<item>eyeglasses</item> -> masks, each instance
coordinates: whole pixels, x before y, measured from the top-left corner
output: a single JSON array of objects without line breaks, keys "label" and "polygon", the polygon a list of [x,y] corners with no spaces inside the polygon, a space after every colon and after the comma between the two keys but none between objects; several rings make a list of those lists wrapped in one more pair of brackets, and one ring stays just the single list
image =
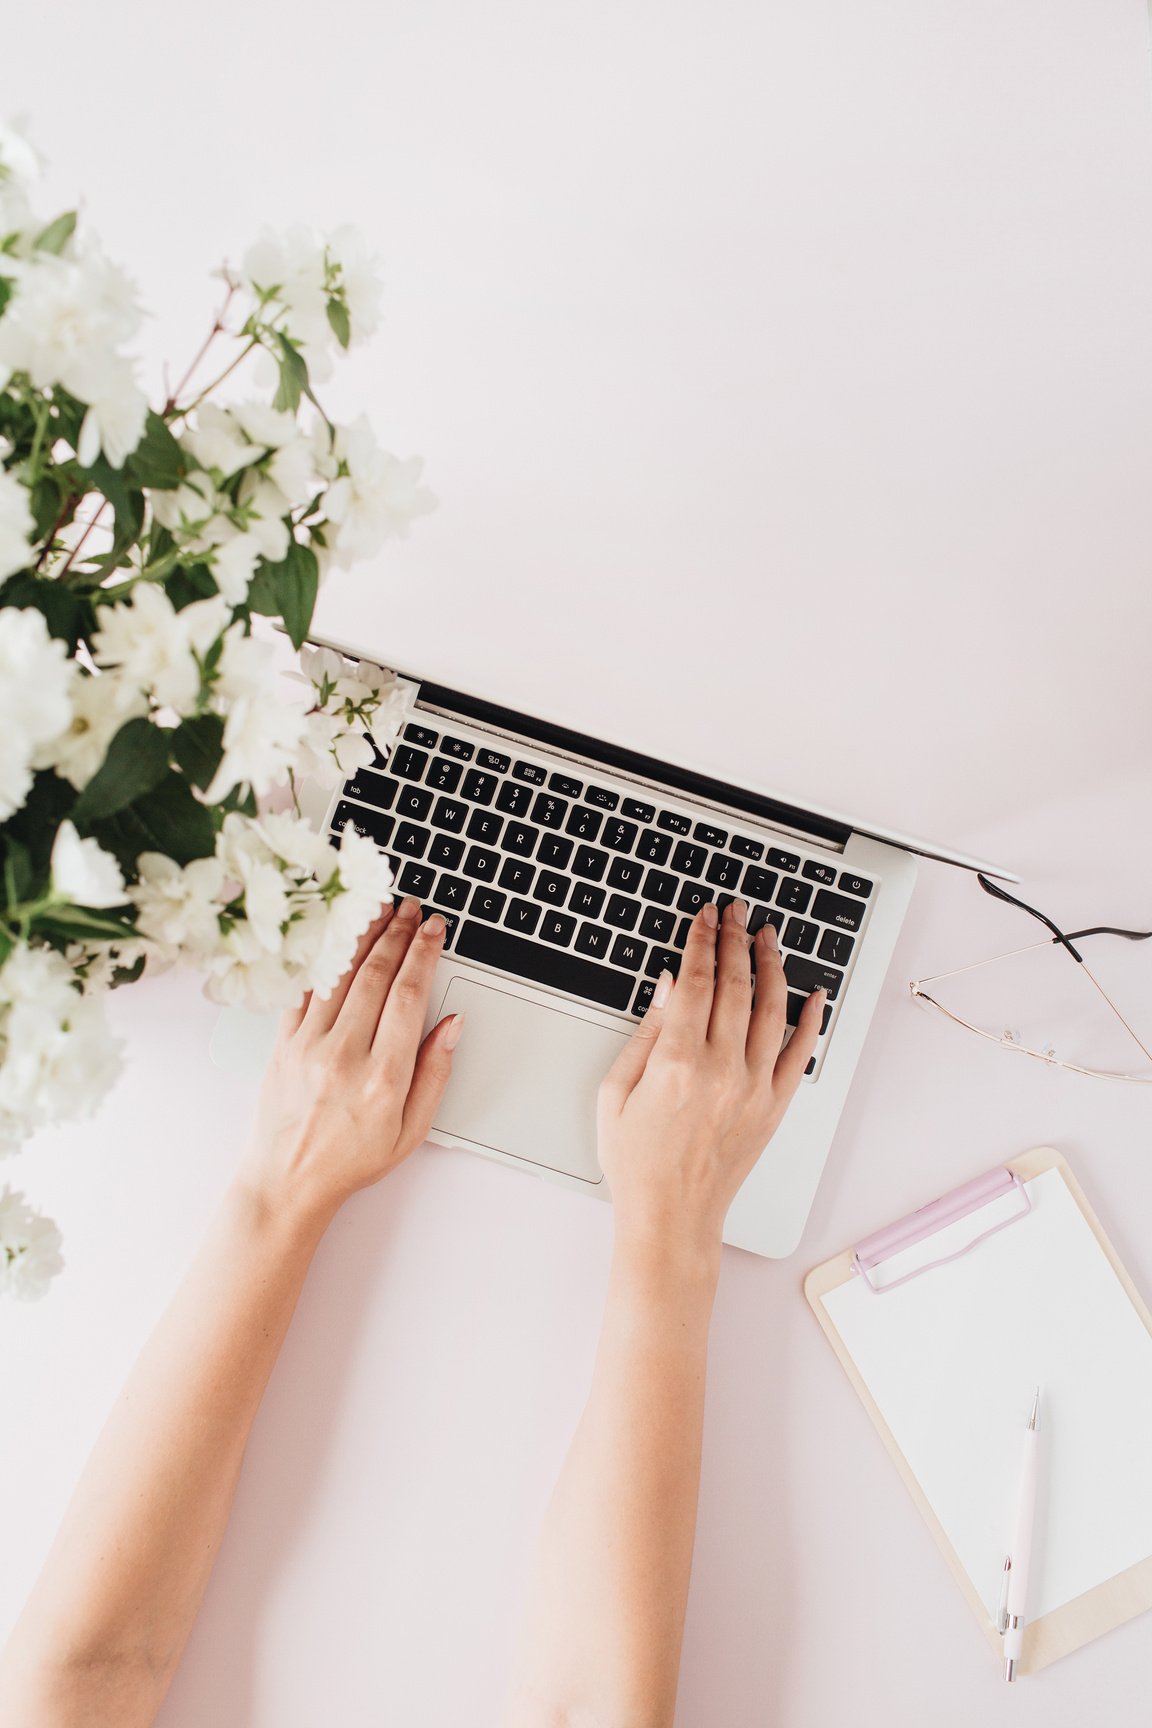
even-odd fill
[{"label": "eyeglasses", "polygon": [[[1049,917],[1012,895],[978,871],[977,880],[986,893],[1021,909],[1053,932],[1050,936],[985,960],[910,982],[909,989],[913,999],[993,1044],[1081,1074],[1138,1084],[1152,1084],[1152,1052],[1137,1034],[1097,977],[1093,974],[1075,944],[1092,937],[1110,935],[1133,942],[1152,939],[1152,931],[1140,932],[1101,925],[1065,934]],[[1068,1060],[1057,1054],[1055,1047],[1037,1048],[1013,1030],[992,1031],[941,1003],[926,987],[1009,960],[1019,955],[1051,949],[1064,950],[1080,970],[1080,975],[1087,979],[1148,1063],[1149,1072],[1130,1072]],[[1140,1066],[1134,1055],[1133,1065]]]}]

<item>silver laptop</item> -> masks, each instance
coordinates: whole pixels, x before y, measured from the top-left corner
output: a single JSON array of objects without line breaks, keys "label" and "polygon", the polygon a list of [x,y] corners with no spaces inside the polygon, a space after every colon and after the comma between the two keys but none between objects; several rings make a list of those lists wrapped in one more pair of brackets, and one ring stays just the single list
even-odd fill
[{"label": "silver laptop", "polygon": [[[596,1156],[595,1103],[599,1082],[646,1009],[661,969],[676,971],[690,921],[701,904],[741,896],[750,904],[749,928],[772,921],[783,951],[791,1032],[806,994],[821,984],[829,991],[820,1043],[790,1110],[730,1208],[724,1240],[765,1257],[785,1257],[797,1248],[907,908],[919,853],[1012,881],[1019,878],[999,867],[817,808],[799,808],[765,791],[731,785],[404,673],[419,687],[412,709],[390,754],[352,776],[318,815],[335,841],[348,820],[390,856],[398,889],[444,915],[449,926],[427,1023],[464,1010],[468,1021],[431,1137],[602,1199],[610,1196]],[[275,1034],[275,1021],[229,1009],[216,1025],[211,1054],[222,1067],[262,1067]],[[324,642],[359,658],[362,651]]]}]

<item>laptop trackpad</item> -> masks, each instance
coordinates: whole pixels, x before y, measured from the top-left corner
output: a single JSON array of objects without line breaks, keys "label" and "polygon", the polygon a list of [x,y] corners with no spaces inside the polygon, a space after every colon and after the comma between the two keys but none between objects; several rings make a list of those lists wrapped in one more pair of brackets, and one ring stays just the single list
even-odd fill
[{"label": "laptop trackpad", "polygon": [[584,1021],[562,1009],[456,976],[449,985],[438,1018],[461,1011],[468,1016],[453,1059],[453,1074],[433,1126],[462,1143],[500,1152],[595,1183],[603,1180],[596,1156],[596,1096],[599,1083],[630,1035]]}]

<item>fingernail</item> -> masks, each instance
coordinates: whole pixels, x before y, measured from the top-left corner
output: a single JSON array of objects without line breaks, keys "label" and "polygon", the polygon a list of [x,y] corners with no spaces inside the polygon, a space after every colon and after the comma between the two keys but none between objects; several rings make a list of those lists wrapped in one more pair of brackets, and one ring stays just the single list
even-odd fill
[{"label": "fingernail", "polygon": [[711,929],[716,929],[718,922],[718,914],[717,909],[714,903],[708,903],[701,910],[701,914],[704,924]]},{"label": "fingernail", "polygon": [[455,1048],[461,1036],[464,1020],[464,1013],[460,1012],[453,1015],[443,1036],[443,1047],[449,1051]]},{"label": "fingernail", "polygon": [[766,942],[774,949],[778,949],[778,940],[775,926],[769,922],[764,926]]},{"label": "fingernail", "polygon": [[826,987],[820,986],[812,994],[821,999],[826,999],[828,994]]},{"label": "fingernail", "polygon": [[438,913],[432,913],[424,923],[422,932],[430,938],[438,938],[444,934],[446,927],[446,920]]},{"label": "fingernail", "polygon": [[673,977],[670,971],[665,969],[660,975],[650,1003],[650,1009],[661,1009],[666,1006],[672,989]]},{"label": "fingernail", "polygon": [[731,914],[734,921],[742,928],[746,927],[748,916],[748,905],[741,899],[736,899],[731,904]]},{"label": "fingernail", "polygon": [[420,901],[413,896],[408,896],[403,899],[398,908],[396,914],[397,919],[411,920],[418,916],[420,908]]}]

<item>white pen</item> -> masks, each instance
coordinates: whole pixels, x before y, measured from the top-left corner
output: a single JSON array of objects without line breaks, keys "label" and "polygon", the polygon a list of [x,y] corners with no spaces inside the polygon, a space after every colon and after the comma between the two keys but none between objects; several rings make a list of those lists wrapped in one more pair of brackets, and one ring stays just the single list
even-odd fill
[{"label": "white pen", "polygon": [[1038,1471],[1039,1417],[1040,1391],[1037,1387],[1025,1437],[1015,1521],[1011,1544],[1005,1562],[999,1616],[999,1629],[1004,1637],[1005,1681],[1015,1680],[1017,1664],[1022,1652],[1028,1575],[1032,1541]]}]

